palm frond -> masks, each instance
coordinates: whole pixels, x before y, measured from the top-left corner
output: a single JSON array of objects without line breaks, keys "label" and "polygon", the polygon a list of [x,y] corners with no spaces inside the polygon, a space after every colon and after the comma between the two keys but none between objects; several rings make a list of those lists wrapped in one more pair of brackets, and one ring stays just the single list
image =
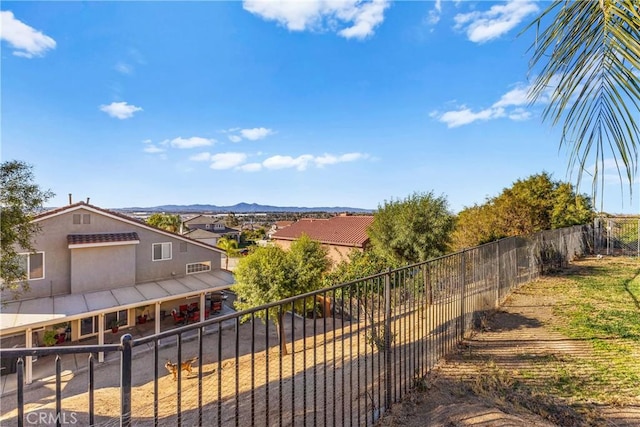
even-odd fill
[{"label": "palm frond", "polygon": [[568,167],[570,171],[578,167],[578,186],[590,163],[594,163],[592,199],[596,200],[598,185],[603,186],[605,159],[613,157],[620,179],[628,181],[630,191],[637,170],[640,133],[638,122],[640,116],[640,4],[634,0],[555,0],[524,31],[536,28],[536,38],[531,47],[532,55],[530,66],[531,73],[537,73],[529,94],[531,103],[548,101],[543,112],[543,121],[549,121],[555,126],[561,124],[562,133],[560,146],[568,146],[570,153]]}]

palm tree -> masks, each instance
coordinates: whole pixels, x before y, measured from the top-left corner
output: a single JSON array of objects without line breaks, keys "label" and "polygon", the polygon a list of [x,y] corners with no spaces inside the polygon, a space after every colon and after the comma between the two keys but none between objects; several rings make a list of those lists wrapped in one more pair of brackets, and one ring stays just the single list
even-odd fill
[{"label": "palm tree", "polygon": [[220,249],[224,250],[226,254],[225,269],[228,270],[229,257],[237,253],[238,247],[238,243],[236,240],[223,237],[218,240],[217,245]]},{"label": "palm tree", "polygon": [[[579,165],[578,186],[591,161],[595,163],[592,185],[594,201],[597,193],[598,179],[604,184],[604,170],[606,157],[613,156],[621,182],[623,171],[631,189],[636,171],[638,148],[640,137],[638,125],[640,94],[640,7],[637,0],[554,0],[526,29],[537,28],[530,68],[532,73],[538,73],[530,92],[530,101],[549,101],[543,113],[543,120],[550,120],[554,126],[562,122],[561,148],[565,144],[569,149],[569,171]],[[537,64],[542,64],[542,69],[536,70]]]}]

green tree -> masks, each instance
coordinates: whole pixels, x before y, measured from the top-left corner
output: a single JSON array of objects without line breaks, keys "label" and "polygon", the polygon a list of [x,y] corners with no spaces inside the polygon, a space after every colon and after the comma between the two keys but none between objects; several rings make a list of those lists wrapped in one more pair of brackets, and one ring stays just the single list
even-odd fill
[{"label": "green tree", "polygon": [[331,266],[331,262],[329,258],[327,249],[321,245],[318,241],[313,240],[308,236],[304,234],[291,244],[289,254],[295,266],[297,275],[297,286],[308,291],[322,288],[324,274],[328,271]]},{"label": "green tree", "polygon": [[244,242],[251,241],[259,240],[267,238],[266,237],[266,229],[263,227],[258,227],[252,230],[243,230],[241,233],[241,240],[246,241]]},{"label": "green tree", "polygon": [[576,194],[571,184],[553,180],[549,173],[543,172],[515,182],[512,186],[503,190],[498,196],[488,199],[485,204],[463,209],[457,216],[456,227],[453,236],[453,249],[458,250],[479,245],[506,237],[530,234],[544,230],[559,228],[586,223],[592,220],[594,215],[590,199],[584,195]]},{"label": "green tree", "polygon": [[581,1],[555,0],[527,27],[536,29],[536,37],[532,48],[531,73],[537,76],[530,92],[531,101],[548,101],[542,117],[554,125],[562,123],[561,145],[568,145],[570,153],[569,169],[579,166],[578,185],[585,170],[591,162],[595,161],[592,185],[592,195],[596,198],[599,176],[603,185],[605,161],[609,156],[613,156],[619,174],[622,179],[621,165],[631,188],[637,165],[638,146],[640,135],[637,120],[640,107],[640,86],[637,73],[640,68],[640,11],[637,0],[615,0]]},{"label": "green tree", "polygon": [[374,214],[374,220],[368,231],[373,248],[379,256],[385,259],[393,266],[421,262],[441,255],[447,252],[454,224],[454,218],[448,209],[448,204],[444,196],[437,197],[430,193],[415,193],[402,200],[385,201]]},{"label": "green tree", "polygon": [[348,254],[347,259],[341,260],[332,270],[325,275],[324,280],[324,288],[338,284],[350,282],[361,278],[374,275],[382,272],[388,270],[388,262],[374,251],[369,249],[364,251],[354,249]]},{"label": "green tree", "polygon": [[452,235],[452,245],[455,250],[460,250],[480,245],[506,237],[503,232],[497,225],[497,221],[492,209],[491,202],[485,204],[468,207],[459,212],[456,219],[456,225]]},{"label": "green tree", "polygon": [[225,264],[225,269],[228,270],[229,257],[237,255],[238,251],[238,242],[234,239],[227,238],[222,236],[217,242],[216,246],[225,251],[226,255]]},{"label": "green tree", "polygon": [[[322,288],[322,278],[330,264],[326,256],[326,252],[318,242],[313,241],[306,236],[292,243],[290,250],[286,251],[277,246],[258,247],[246,257],[242,258],[234,272],[236,283],[232,288],[238,297],[237,307],[242,310],[277,301]],[[265,320],[267,315],[276,324],[280,342],[281,354],[287,355],[286,340],[283,318],[286,307],[275,307],[268,310],[256,311],[256,316]],[[304,301],[302,299],[294,309],[304,311]]]},{"label": "green tree", "polygon": [[0,241],[2,253],[1,258],[0,290],[4,293],[8,290],[15,297],[28,290],[27,273],[24,267],[23,259],[17,252],[34,252],[33,238],[40,230],[39,224],[33,222],[34,216],[43,210],[43,204],[55,195],[49,190],[42,190],[34,181],[32,166],[20,161],[14,160],[3,162],[0,167],[0,209],[1,237]]},{"label": "green tree", "polygon": [[146,220],[147,224],[166,230],[172,232],[176,233],[181,229],[182,221],[180,215],[176,214],[175,215],[163,213],[154,213]]}]

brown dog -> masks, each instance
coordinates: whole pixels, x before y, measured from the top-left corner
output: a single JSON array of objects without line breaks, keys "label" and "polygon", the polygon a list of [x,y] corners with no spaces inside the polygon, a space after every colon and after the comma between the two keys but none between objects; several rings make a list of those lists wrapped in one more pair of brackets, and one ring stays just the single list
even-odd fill
[{"label": "brown dog", "polygon": [[[178,363],[172,363],[169,359],[165,364],[165,368],[172,374],[174,382],[177,380],[178,370]],[[192,372],[192,365],[197,361],[198,357],[197,356],[181,363],[181,370],[186,371],[190,375]]]}]

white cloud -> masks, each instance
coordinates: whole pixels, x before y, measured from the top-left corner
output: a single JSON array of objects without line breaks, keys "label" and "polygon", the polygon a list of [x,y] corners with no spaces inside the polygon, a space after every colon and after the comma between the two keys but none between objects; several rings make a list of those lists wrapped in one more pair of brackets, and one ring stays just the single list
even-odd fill
[{"label": "white cloud", "polygon": [[264,160],[262,164],[263,168],[275,170],[280,169],[294,168],[300,171],[306,170],[310,165],[314,165],[319,168],[329,165],[354,161],[362,159],[368,158],[368,155],[361,153],[354,152],[341,155],[338,156],[330,154],[325,154],[321,156],[315,156],[308,154],[301,155],[297,157],[278,155],[270,157]]},{"label": "white cloud", "polygon": [[524,18],[533,13],[536,13],[539,9],[533,0],[508,0],[504,4],[492,6],[488,11],[476,11],[463,14],[459,14],[454,17],[456,24],[454,28],[465,31],[470,41],[478,43],[483,43],[495,39],[507,33],[517,26]]},{"label": "white cloud", "polygon": [[528,94],[531,87],[518,86],[508,92],[502,96],[500,100],[493,104],[493,107],[520,106],[529,104]]},{"label": "white cloud", "polygon": [[239,142],[245,139],[253,141],[263,139],[275,133],[272,129],[261,127],[255,128],[232,128],[221,132],[226,133],[229,140],[235,143]]},{"label": "white cloud", "polygon": [[369,1],[355,0],[345,0],[341,1],[329,0],[307,0],[303,1],[283,0],[266,1],[262,0],[244,0],[243,5],[244,9],[267,20],[275,21],[292,31],[321,30],[329,29],[336,32],[341,36],[348,39],[353,38],[362,39],[372,35],[375,28],[384,21],[384,12],[390,5],[389,0],[373,0]]},{"label": "white cloud", "polygon": [[508,114],[508,118],[515,121],[522,121],[527,120],[531,118],[532,114],[530,111],[525,110],[521,108],[517,108]]},{"label": "white cloud", "polygon": [[122,74],[132,74],[133,70],[132,66],[126,63],[122,62],[118,62],[114,67],[114,69]]},{"label": "white cloud", "polygon": [[[528,95],[532,85],[526,86],[522,84],[518,84],[512,89],[501,96],[499,100],[491,105],[491,107],[475,112],[463,105],[457,109],[441,113],[437,111],[431,113],[430,116],[446,124],[450,128],[466,125],[478,121],[483,121],[506,117],[515,121],[523,121],[531,118],[532,112],[526,109],[530,104]],[[548,103],[549,93],[554,89],[550,88],[537,100],[536,104]]]},{"label": "white cloud", "polygon": [[241,165],[246,161],[247,155],[243,153],[233,152],[229,152],[225,153],[220,153],[212,155],[210,159],[212,162],[210,166],[211,169],[220,170],[232,169]]},{"label": "white cloud", "polygon": [[273,130],[262,127],[259,128],[245,129],[240,130],[240,135],[246,139],[254,141],[257,140],[262,139],[269,135],[273,134]]},{"label": "white cloud", "polygon": [[0,39],[4,40],[8,43],[15,49],[13,55],[29,58],[36,56],[43,56],[45,52],[56,47],[56,41],[52,38],[16,19],[11,11],[0,11],[0,22],[2,29],[0,32]]},{"label": "white cloud", "polygon": [[453,111],[449,111],[442,114],[433,113],[432,116],[436,117],[439,121],[446,123],[448,128],[452,128],[472,123],[479,120],[484,121],[501,117],[504,117],[505,113],[503,108],[490,108],[474,112],[470,109],[466,107],[461,107],[460,109]]},{"label": "white cloud", "polygon": [[159,147],[151,142],[150,140],[146,140],[142,142],[146,145],[145,146],[143,150],[146,153],[153,154],[164,153],[166,150],[163,148]]},{"label": "white cloud", "polygon": [[309,164],[314,158],[312,155],[303,155],[296,157],[278,155],[267,158],[262,164],[265,168],[270,169],[278,169],[295,168],[300,171],[306,170]]},{"label": "white cloud", "polygon": [[113,102],[108,105],[101,105],[100,110],[108,114],[109,116],[120,119],[126,119],[132,117],[134,113],[138,111],[142,111],[143,109],[134,105],[131,105],[126,102]]},{"label": "white cloud", "polygon": [[433,9],[430,10],[427,17],[427,23],[430,25],[435,25],[440,21],[442,9],[441,4],[441,0],[436,0]]},{"label": "white cloud", "polygon": [[353,153],[349,153],[338,156],[327,154],[320,156],[314,158],[314,162],[318,167],[322,167],[326,165],[330,165],[339,163],[350,162],[357,160],[368,157],[364,154],[355,152]]},{"label": "white cloud", "polygon": [[210,161],[211,159],[211,154],[208,152],[203,152],[189,157],[189,160],[196,161]]},{"label": "white cloud", "polygon": [[248,163],[238,167],[238,169],[247,172],[256,172],[261,170],[262,168],[262,164],[260,163]]},{"label": "white cloud", "polygon": [[150,154],[160,154],[165,153],[166,149],[159,147],[151,142],[153,141],[149,139],[147,139],[142,142],[145,146],[143,149],[144,152]]},{"label": "white cloud", "polygon": [[165,152],[166,150],[162,148],[152,144],[148,145],[142,150],[147,153],[154,154]]},{"label": "white cloud", "polygon": [[163,144],[167,144],[175,148],[184,149],[188,149],[193,148],[213,145],[216,141],[215,139],[211,139],[199,137],[194,137],[186,138],[178,137],[171,140],[167,140],[163,141]]}]

